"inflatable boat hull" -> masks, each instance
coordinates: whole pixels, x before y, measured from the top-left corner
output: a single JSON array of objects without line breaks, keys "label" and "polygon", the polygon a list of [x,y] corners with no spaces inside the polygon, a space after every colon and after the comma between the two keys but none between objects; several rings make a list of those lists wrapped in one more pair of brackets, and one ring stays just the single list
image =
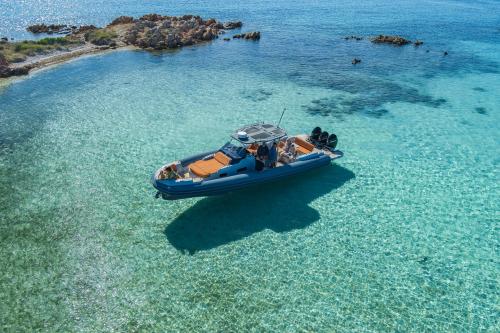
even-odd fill
[{"label": "inflatable boat hull", "polygon": [[[186,198],[219,195],[249,187],[255,185],[276,181],[281,179],[310,171],[310,170],[329,165],[333,159],[340,158],[343,154],[339,151],[335,151],[337,157],[333,158],[326,154],[322,155],[306,160],[298,161],[278,167],[259,171],[254,171],[216,179],[197,181],[187,181],[159,180],[153,175],[152,181],[153,185],[158,191],[162,198],[168,200],[173,200]],[[195,160],[201,156],[205,156],[206,152],[181,161],[183,165],[191,160]]]}]

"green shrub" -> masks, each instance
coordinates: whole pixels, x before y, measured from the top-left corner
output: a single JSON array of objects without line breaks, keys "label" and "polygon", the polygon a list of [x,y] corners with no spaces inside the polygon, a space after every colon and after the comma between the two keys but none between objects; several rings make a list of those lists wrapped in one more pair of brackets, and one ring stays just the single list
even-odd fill
[{"label": "green shrub", "polygon": [[117,34],[113,31],[105,29],[95,29],[97,30],[92,30],[87,32],[84,36],[86,41],[90,42],[97,45],[106,45],[110,43],[113,39],[117,37]]}]

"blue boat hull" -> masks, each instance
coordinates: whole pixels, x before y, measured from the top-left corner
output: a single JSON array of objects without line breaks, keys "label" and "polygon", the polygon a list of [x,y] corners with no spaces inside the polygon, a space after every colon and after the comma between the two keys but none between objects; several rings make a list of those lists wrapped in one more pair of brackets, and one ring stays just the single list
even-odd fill
[{"label": "blue boat hull", "polygon": [[[212,180],[204,180],[200,182],[177,182],[170,180],[158,180],[153,176],[152,182],[154,187],[158,190],[162,197],[167,200],[172,200],[195,197],[219,195],[256,185],[279,180],[288,177],[303,173],[323,166],[330,165],[332,158],[327,155],[321,155],[312,159],[302,161],[298,161],[275,168],[269,169],[262,171],[254,171]],[[198,158],[194,156],[182,162]]]}]

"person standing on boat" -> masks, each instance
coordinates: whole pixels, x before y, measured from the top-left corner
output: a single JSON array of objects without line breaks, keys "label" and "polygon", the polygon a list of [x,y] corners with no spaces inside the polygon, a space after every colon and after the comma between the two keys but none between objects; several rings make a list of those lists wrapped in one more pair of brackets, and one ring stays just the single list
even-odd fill
[{"label": "person standing on boat", "polygon": [[278,155],[277,146],[276,142],[273,142],[272,145],[269,150],[269,166],[273,169],[276,165]]},{"label": "person standing on boat", "polygon": [[269,149],[266,144],[262,144],[258,146],[257,151],[257,159],[261,164],[262,162],[263,166],[268,167]]}]

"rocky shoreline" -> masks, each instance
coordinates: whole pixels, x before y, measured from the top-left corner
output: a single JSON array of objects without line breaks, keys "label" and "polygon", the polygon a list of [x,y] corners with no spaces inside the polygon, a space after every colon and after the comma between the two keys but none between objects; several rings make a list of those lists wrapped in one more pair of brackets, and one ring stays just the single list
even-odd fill
[{"label": "rocky shoreline", "polygon": [[[33,33],[39,33],[65,35],[64,37],[46,38],[36,41],[9,42],[6,38],[0,41],[0,78],[29,74],[30,70],[69,60],[83,55],[122,48],[138,48],[148,50],[159,50],[174,49],[208,42],[217,38],[227,30],[238,29],[242,27],[243,23],[239,21],[234,21],[222,23],[213,18],[205,19],[199,16],[192,15],[176,16],[165,16],[158,14],[147,14],[137,19],[129,16],[121,16],[115,19],[103,29],[91,25],[78,27],[65,25],[43,24],[38,24],[27,27],[27,30]],[[256,31],[233,35],[234,39],[238,38],[256,41],[260,39],[260,32]]]}]

